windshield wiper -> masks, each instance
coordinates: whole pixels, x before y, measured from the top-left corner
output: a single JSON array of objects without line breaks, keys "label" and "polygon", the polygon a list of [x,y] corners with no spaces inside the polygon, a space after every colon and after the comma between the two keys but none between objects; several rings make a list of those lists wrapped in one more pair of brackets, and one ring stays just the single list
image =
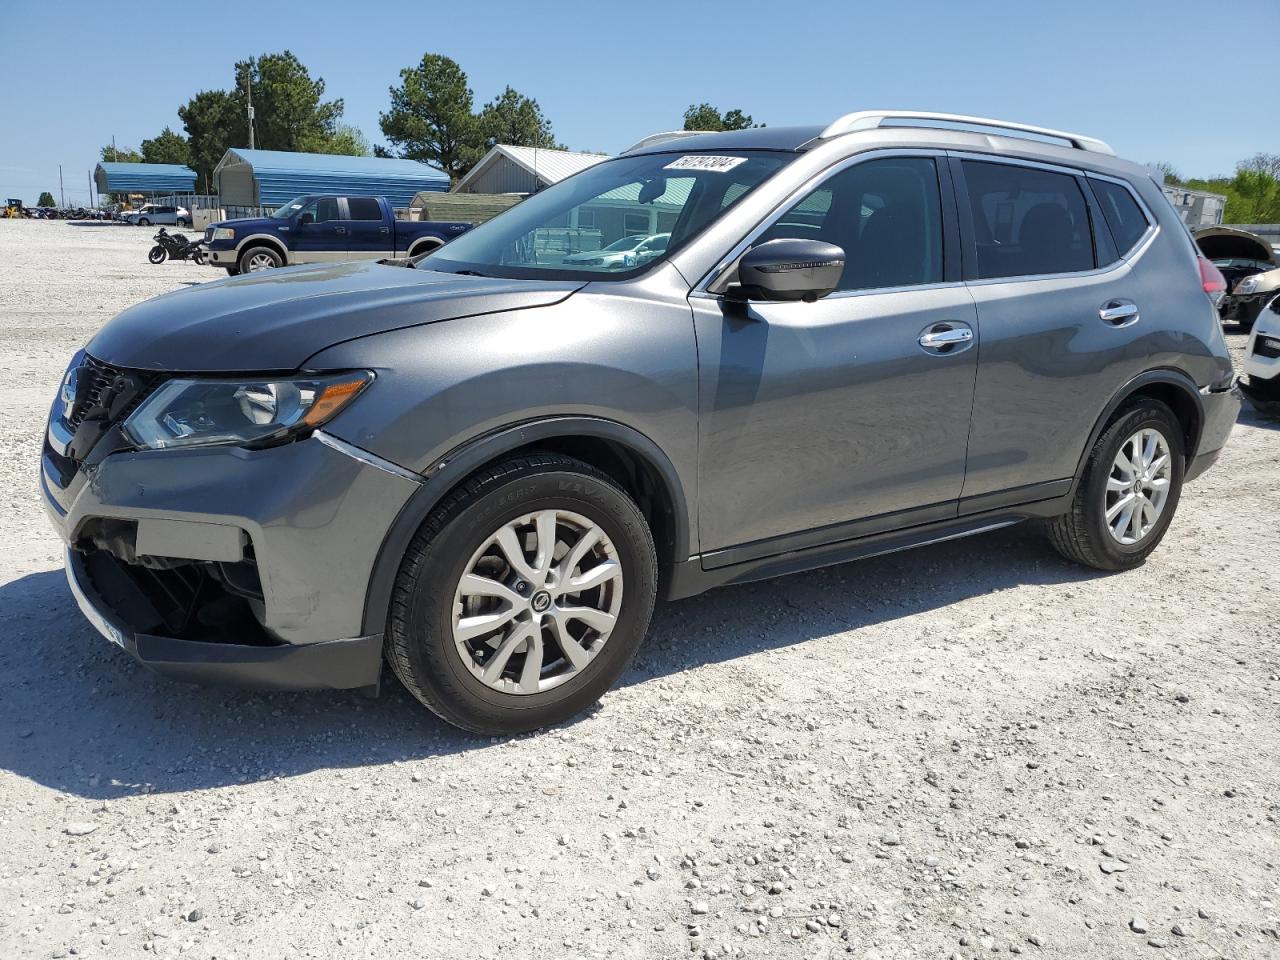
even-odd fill
[{"label": "windshield wiper", "polygon": [[487,275],[471,269],[463,269],[454,271],[455,275],[461,275],[479,277],[487,277]]}]

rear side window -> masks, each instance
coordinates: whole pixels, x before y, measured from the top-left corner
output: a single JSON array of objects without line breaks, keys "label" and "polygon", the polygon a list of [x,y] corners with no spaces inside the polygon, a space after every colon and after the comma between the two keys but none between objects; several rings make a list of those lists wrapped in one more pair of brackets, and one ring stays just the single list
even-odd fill
[{"label": "rear side window", "polygon": [[375,198],[367,197],[348,197],[348,204],[350,219],[357,221],[382,221],[382,212],[380,206]]},{"label": "rear side window", "polygon": [[1042,275],[1090,270],[1096,266],[1087,205],[1075,176],[1008,164],[963,160],[962,164],[972,212],[977,250],[977,276],[984,279]]},{"label": "rear side window", "polygon": [[1141,208],[1127,189],[1117,183],[1090,178],[1089,182],[1117,247],[1122,256],[1129,252],[1148,229],[1149,223]]}]

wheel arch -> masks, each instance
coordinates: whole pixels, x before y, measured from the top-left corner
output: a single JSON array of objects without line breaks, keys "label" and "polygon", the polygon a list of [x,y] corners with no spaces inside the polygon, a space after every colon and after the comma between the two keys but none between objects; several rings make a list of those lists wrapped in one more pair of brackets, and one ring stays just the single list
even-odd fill
[{"label": "wheel arch", "polygon": [[412,257],[438,249],[444,245],[444,241],[437,237],[431,236],[417,238],[409,247],[407,252],[407,256]]},{"label": "wheel arch", "polygon": [[1191,463],[1197,449],[1205,418],[1203,404],[1199,390],[1194,381],[1182,371],[1170,368],[1148,370],[1129,381],[1117,391],[1098,418],[1089,436],[1076,468],[1072,491],[1078,484],[1089,454],[1097,440],[1117,413],[1136,398],[1147,397],[1161,401],[1171,408],[1182,427],[1186,463]]},{"label": "wheel arch", "polygon": [[653,440],[631,427],[608,419],[588,417],[553,417],[502,428],[462,444],[425,471],[426,482],[411,496],[384,537],[371,573],[365,601],[364,630],[381,634],[385,629],[394,582],[409,543],[428,515],[457,485],[482,468],[507,457],[533,451],[554,452],[580,459],[609,475],[634,498],[649,523],[657,549],[661,582],[665,583],[675,566],[690,556],[690,524],[687,499],[677,471],[665,453]]},{"label": "wheel arch", "polygon": [[238,243],[235,249],[237,265],[245,252],[249,249],[256,246],[263,246],[270,247],[282,257],[282,266],[289,264],[288,250],[279,239],[270,235],[251,235]]}]

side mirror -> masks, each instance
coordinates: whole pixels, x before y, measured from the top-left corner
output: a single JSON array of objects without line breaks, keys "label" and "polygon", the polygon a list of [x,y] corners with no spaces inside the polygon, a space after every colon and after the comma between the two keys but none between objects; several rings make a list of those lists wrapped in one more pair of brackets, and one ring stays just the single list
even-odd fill
[{"label": "side mirror", "polygon": [[298,226],[306,226],[312,224],[314,221],[314,217],[310,212],[300,214],[298,221]]},{"label": "side mirror", "polygon": [[845,266],[845,252],[839,247],[829,243],[807,239],[775,239],[752,247],[741,257],[738,267],[738,288],[736,292],[739,299],[770,301],[813,301],[826,296],[839,285]]}]

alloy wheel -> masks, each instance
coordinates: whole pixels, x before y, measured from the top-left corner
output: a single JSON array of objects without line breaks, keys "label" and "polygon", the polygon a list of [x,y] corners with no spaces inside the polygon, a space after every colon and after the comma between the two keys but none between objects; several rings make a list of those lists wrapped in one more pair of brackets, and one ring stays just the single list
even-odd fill
[{"label": "alloy wheel", "polygon": [[250,257],[248,265],[249,272],[254,272],[275,268],[275,261],[271,255],[267,253],[258,253]]},{"label": "alloy wheel", "polygon": [[548,509],[518,517],[494,531],[471,557],[456,588],[453,607],[453,635],[456,651],[469,672],[487,686],[501,693],[527,695],[550,690],[581,673],[600,652],[617,623],[623,592],[623,575],[616,548],[598,525],[581,515],[564,510]]},{"label": "alloy wheel", "polygon": [[1161,431],[1151,428],[1143,428],[1132,435],[1120,446],[1108,477],[1104,497],[1104,518],[1111,536],[1122,545],[1131,546],[1141,542],[1154,529],[1165,509],[1172,483],[1172,460],[1168,443]]}]

